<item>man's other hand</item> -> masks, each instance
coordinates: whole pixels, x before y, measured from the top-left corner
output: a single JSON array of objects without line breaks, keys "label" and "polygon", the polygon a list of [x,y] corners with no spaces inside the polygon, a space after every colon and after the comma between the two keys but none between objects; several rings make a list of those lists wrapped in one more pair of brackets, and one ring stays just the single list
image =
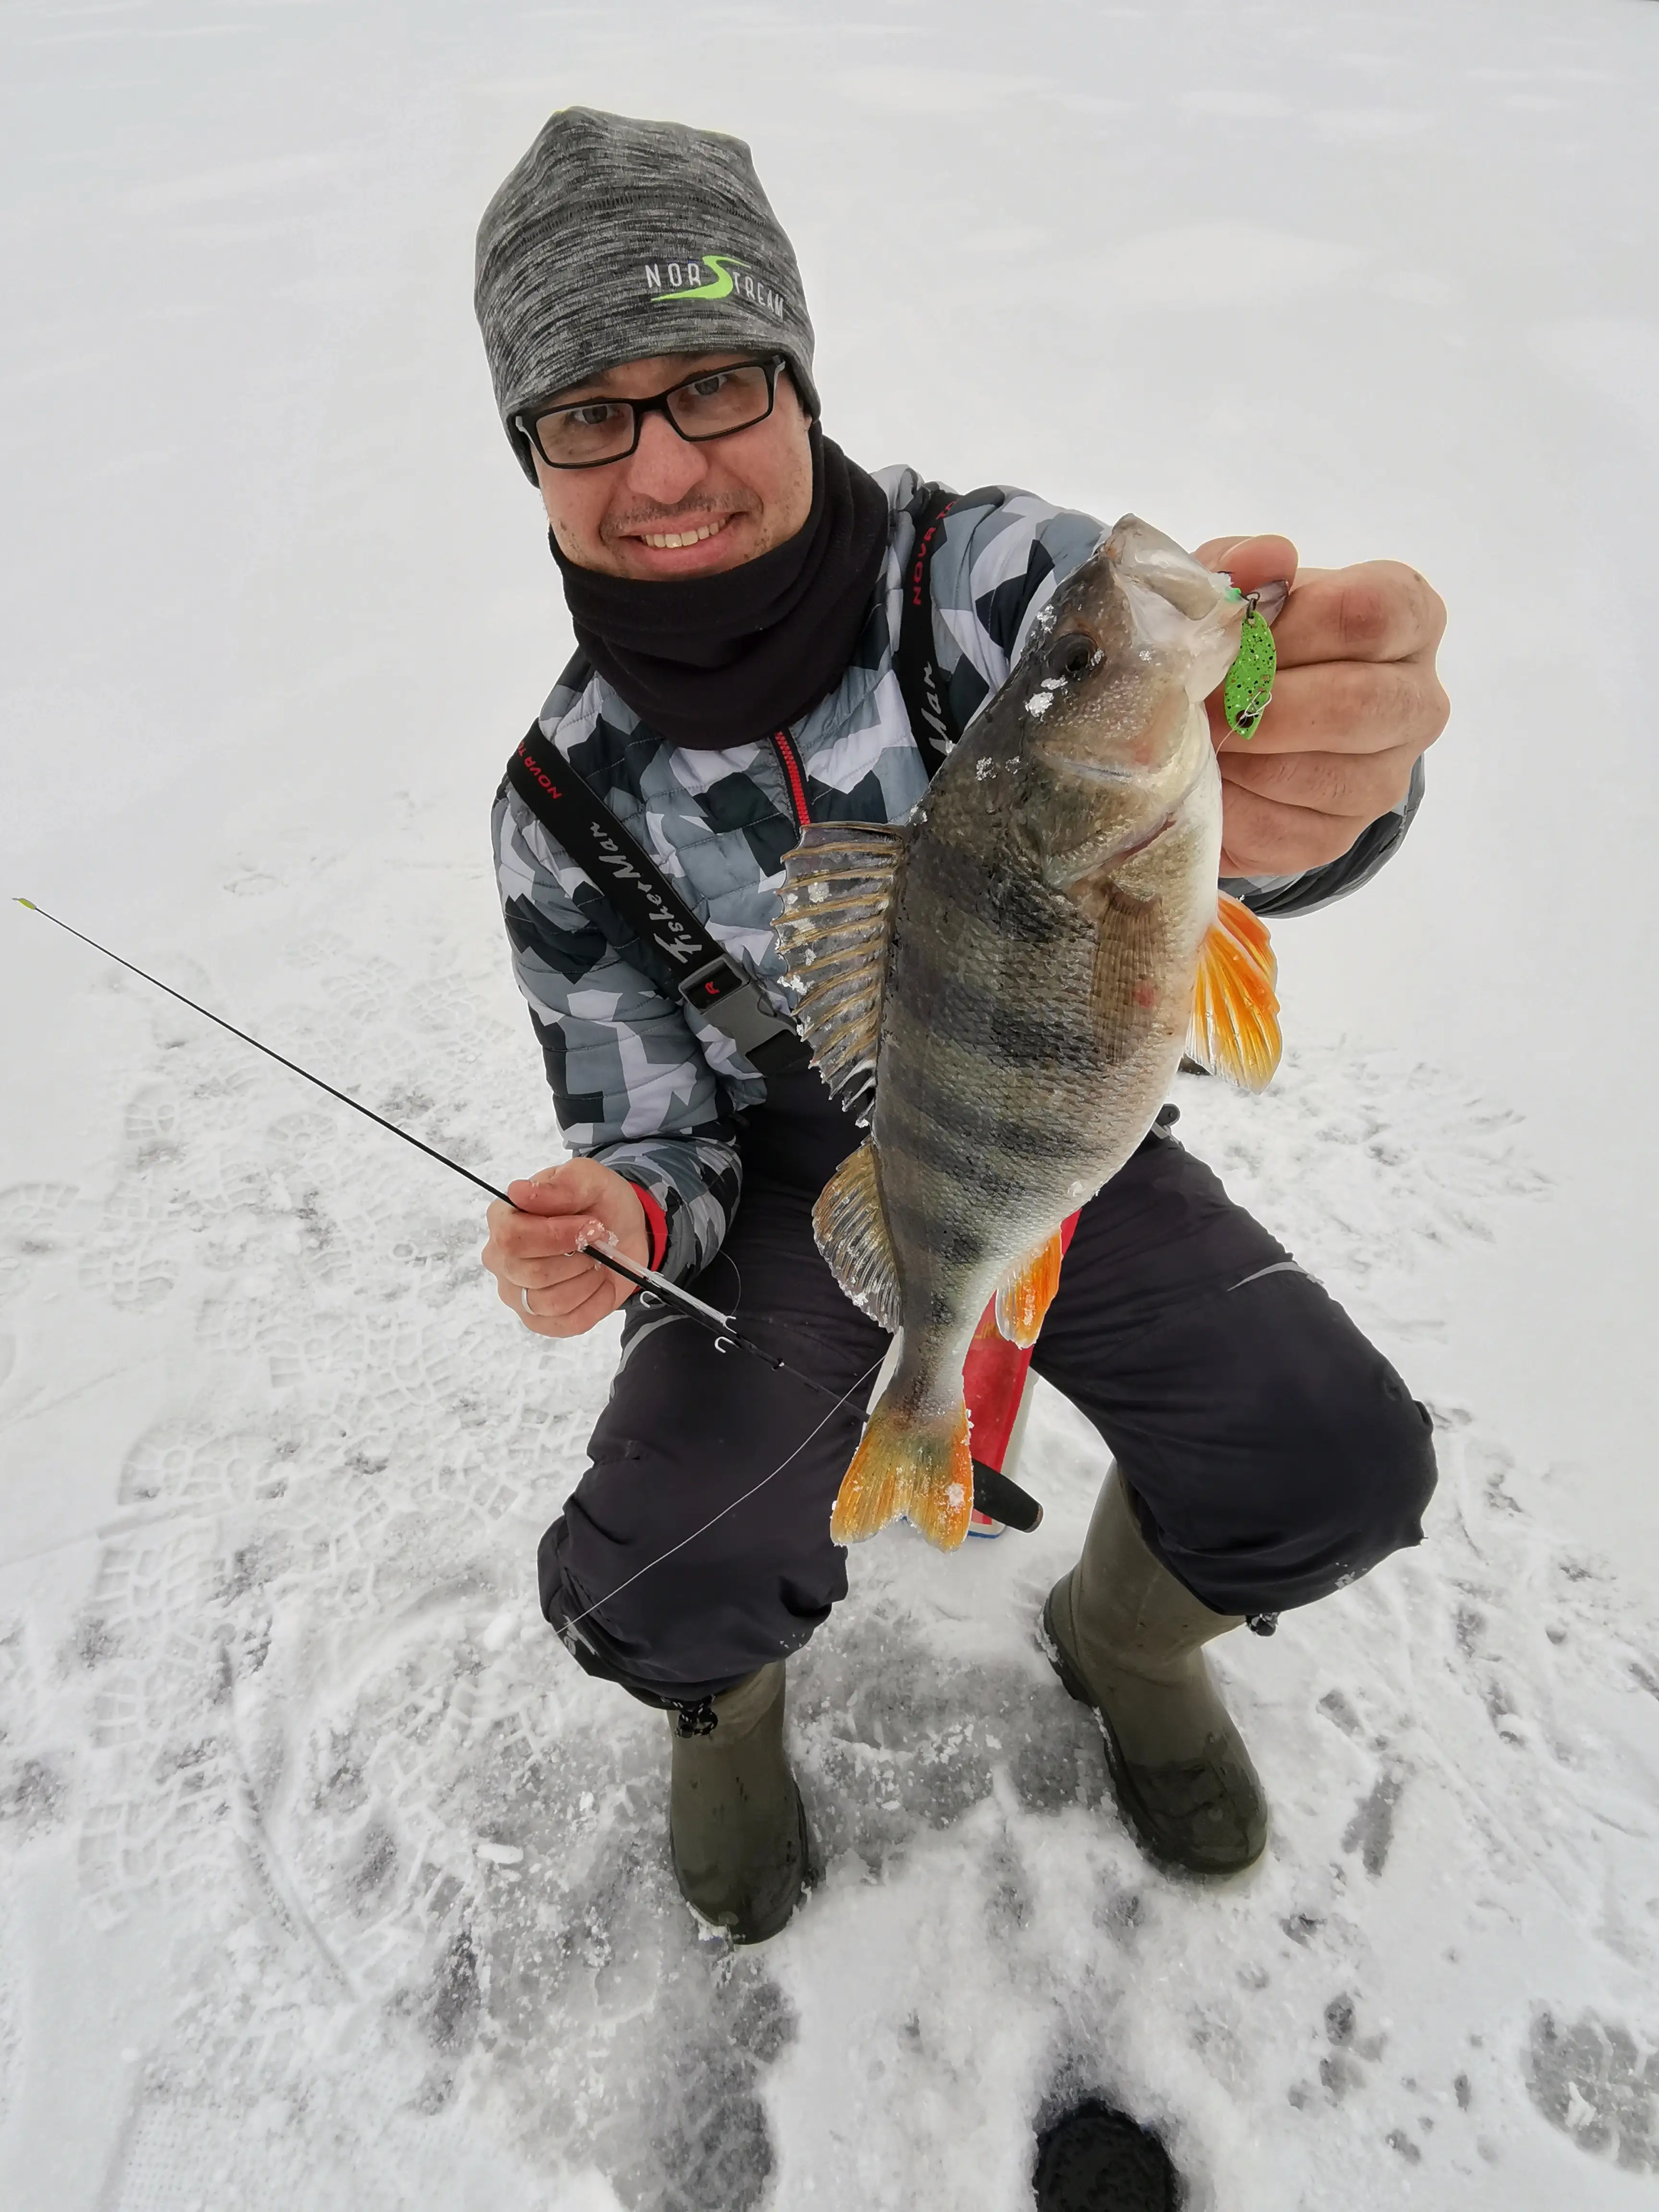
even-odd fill
[{"label": "man's other hand", "polygon": [[1227,731],[1219,688],[1206,702],[1224,785],[1222,875],[1290,875],[1329,862],[1346,853],[1364,830],[1405,798],[1413,763],[1444,728],[1449,705],[1436,674],[1435,653],[1445,624],[1444,604],[1420,574],[1400,562],[1376,560],[1335,570],[1298,571],[1297,549],[1281,536],[1218,538],[1198,548],[1194,557],[1248,592],[1275,580],[1292,583],[1288,601],[1273,626],[1279,666],[1272,702],[1249,744]]},{"label": "man's other hand", "polygon": [[507,1185],[511,1205],[495,1201],[488,1208],[489,1239],[481,1255],[483,1264],[497,1279],[498,1293],[529,1330],[560,1339],[584,1334],[631,1295],[634,1286],[576,1248],[579,1236],[614,1235],[617,1255],[638,1267],[649,1262],[650,1235],[643,1206],[635,1184],[599,1163],[579,1158]]}]

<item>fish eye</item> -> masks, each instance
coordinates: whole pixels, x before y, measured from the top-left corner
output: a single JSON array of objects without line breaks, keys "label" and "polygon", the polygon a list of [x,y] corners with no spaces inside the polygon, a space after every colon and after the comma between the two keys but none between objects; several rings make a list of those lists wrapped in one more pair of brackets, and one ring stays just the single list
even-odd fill
[{"label": "fish eye", "polygon": [[1091,664],[1096,656],[1093,642],[1084,631],[1075,629],[1062,634],[1050,643],[1044,656],[1045,667],[1049,676],[1067,679],[1081,675]]}]

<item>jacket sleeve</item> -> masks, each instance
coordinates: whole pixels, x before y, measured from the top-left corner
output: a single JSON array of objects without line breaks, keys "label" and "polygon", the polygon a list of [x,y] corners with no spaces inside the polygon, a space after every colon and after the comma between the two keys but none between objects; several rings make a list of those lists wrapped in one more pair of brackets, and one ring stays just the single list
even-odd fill
[{"label": "jacket sleeve", "polygon": [[[1024,643],[1032,623],[1056,591],[1098,546],[1106,531],[1097,519],[1041,501],[1030,493],[1001,486],[967,494],[946,515],[932,573],[935,647],[956,726],[960,729],[1003,680]],[[1424,765],[1419,758],[1407,794],[1398,805],[1367,827],[1344,856],[1298,874],[1221,879],[1221,887],[1266,917],[1307,914],[1349,894],[1370,880],[1396,851],[1420,805],[1425,790]]]},{"label": "jacket sleeve", "polygon": [[740,1194],[741,1171],[729,1098],[694,1034],[679,1001],[623,956],[625,931],[589,880],[505,783],[495,797],[492,829],[499,886],[516,981],[529,1006],[566,1145],[574,1154],[598,1159],[636,1183],[661,1209],[667,1232],[659,1270],[675,1280],[692,1276],[715,1257]]}]

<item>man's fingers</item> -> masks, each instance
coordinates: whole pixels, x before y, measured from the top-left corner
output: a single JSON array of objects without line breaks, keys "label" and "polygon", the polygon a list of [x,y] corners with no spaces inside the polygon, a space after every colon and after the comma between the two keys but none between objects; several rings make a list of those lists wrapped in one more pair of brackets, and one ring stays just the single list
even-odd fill
[{"label": "man's fingers", "polygon": [[497,1276],[498,1295],[512,1310],[524,1316],[549,1320],[561,1319],[592,1297],[596,1285],[593,1275],[586,1273],[581,1277],[546,1285],[523,1285],[505,1274]]},{"label": "man's fingers", "polygon": [[574,1255],[502,1260],[499,1264],[500,1279],[517,1288],[540,1291],[576,1283],[590,1288],[596,1278],[611,1273],[595,1261],[580,1254]]},{"label": "man's fingers", "polygon": [[542,1291],[528,1290],[498,1279],[498,1294],[526,1328],[546,1337],[565,1337],[580,1334],[614,1309],[616,1299],[604,1271],[599,1271],[592,1289],[567,1286]]},{"label": "man's fingers", "polygon": [[1387,661],[1432,653],[1444,630],[1445,606],[1421,574],[1396,561],[1376,561],[1335,570],[1299,569],[1297,549],[1291,540],[1275,534],[1215,538],[1197,549],[1194,556],[1205,566],[1227,572],[1239,589],[1249,592],[1274,580],[1292,581],[1296,589],[1274,628],[1281,666],[1343,659]]},{"label": "man's fingers", "polygon": [[588,1202],[587,1178],[580,1172],[585,1163],[565,1163],[555,1169],[540,1170],[534,1177],[516,1179],[507,1184],[507,1195],[515,1211],[534,1214],[544,1214],[558,1211],[568,1211]]},{"label": "man's fingers", "polygon": [[491,1243],[501,1254],[516,1258],[542,1258],[568,1255],[577,1250],[577,1238],[594,1226],[594,1216],[589,1212],[562,1212],[545,1215],[492,1206],[490,1223]]},{"label": "man's fingers", "polygon": [[[573,1296],[567,1304],[556,1293],[527,1293],[522,1319],[536,1333],[556,1336],[580,1335],[612,1311],[618,1301],[611,1284],[623,1288],[618,1279],[601,1273],[593,1290],[584,1296]],[[545,1306],[555,1310],[544,1315],[538,1310]]]},{"label": "man's fingers", "polygon": [[1337,571],[1304,571],[1273,631],[1281,668],[1330,661],[1390,662],[1431,653],[1444,630],[1445,608],[1438,595],[1419,573],[1395,561],[1359,563]]},{"label": "man's fingers", "polygon": [[1293,542],[1278,534],[1218,538],[1196,549],[1194,557],[1204,567],[1228,572],[1235,586],[1242,592],[1252,592],[1272,581],[1293,582],[1297,572],[1298,555]]},{"label": "man's fingers", "polygon": [[1278,804],[1364,823],[1375,819],[1399,804],[1408,790],[1416,750],[1408,744],[1364,755],[1323,752],[1262,754],[1228,751],[1219,759],[1224,790],[1242,789]]},{"label": "man's fingers", "polygon": [[1431,668],[1419,664],[1331,660],[1318,665],[1280,669],[1275,679],[1272,701],[1250,740],[1228,737],[1223,759],[1315,750],[1356,754],[1387,750],[1403,744],[1422,751],[1444,728],[1449,703]]},{"label": "man's fingers", "polygon": [[1290,875],[1335,860],[1348,851],[1371,818],[1334,815],[1266,799],[1243,787],[1228,784],[1224,788],[1221,875]]}]

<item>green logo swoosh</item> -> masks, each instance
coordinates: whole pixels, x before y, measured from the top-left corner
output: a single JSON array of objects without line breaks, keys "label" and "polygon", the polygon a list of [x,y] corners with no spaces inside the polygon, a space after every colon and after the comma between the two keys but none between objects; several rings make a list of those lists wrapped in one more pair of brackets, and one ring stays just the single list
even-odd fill
[{"label": "green logo swoosh", "polygon": [[697,287],[653,295],[651,304],[658,304],[685,300],[718,300],[730,295],[734,289],[734,282],[728,267],[744,268],[747,264],[728,255],[705,253],[701,257],[702,264],[715,270],[715,278]]}]

